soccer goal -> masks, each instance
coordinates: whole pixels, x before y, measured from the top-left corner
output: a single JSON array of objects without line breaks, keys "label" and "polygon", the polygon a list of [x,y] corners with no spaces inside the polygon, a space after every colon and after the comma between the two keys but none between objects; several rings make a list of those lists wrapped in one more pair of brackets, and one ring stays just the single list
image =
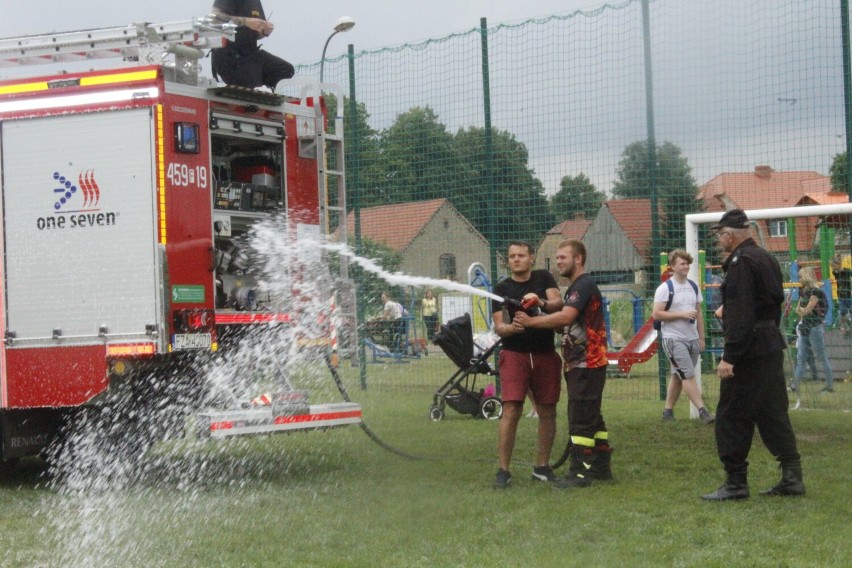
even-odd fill
[{"label": "soccer goal", "polygon": [[[844,410],[849,411],[852,406],[852,339],[837,325],[836,290],[833,273],[827,266],[831,256],[838,255],[848,264],[850,251],[849,216],[852,212],[852,203],[751,210],[746,211],[756,242],[777,256],[782,266],[785,282],[785,316],[782,327],[790,342],[785,367],[788,383],[792,380],[796,365],[796,327],[795,302],[798,298],[798,273],[803,266],[812,265],[820,276],[829,301],[829,312],[826,318],[826,348],[832,368],[834,393],[822,392],[826,385],[825,372],[819,360],[806,364],[803,379],[796,391],[791,393],[791,402],[795,408],[814,408]],[[700,231],[701,227],[717,223],[725,212],[721,212],[689,214],[685,216],[685,242],[687,251],[697,259],[699,249],[710,250],[718,245],[707,231]],[[689,277],[697,282],[705,282],[697,263],[693,263]],[[691,408],[692,417],[697,416],[697,409]],[[697,379],[701,377],[700,367],[696,373]],[[818,231],[828,231],[827,235]]]}]

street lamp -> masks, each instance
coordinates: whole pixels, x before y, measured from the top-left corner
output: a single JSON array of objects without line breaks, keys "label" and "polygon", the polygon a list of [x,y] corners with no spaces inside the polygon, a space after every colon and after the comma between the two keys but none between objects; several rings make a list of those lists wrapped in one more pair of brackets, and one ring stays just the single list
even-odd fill
[{"label": "street lamp", "polygon": [[332,32],[328,37],[323,48],[320,66],[319,80],[322,84],[326,51],[330,41],[335,35],[341,32],[347,32],[355,26],[355,20],[347,16],[343,16],[337,20]]}]

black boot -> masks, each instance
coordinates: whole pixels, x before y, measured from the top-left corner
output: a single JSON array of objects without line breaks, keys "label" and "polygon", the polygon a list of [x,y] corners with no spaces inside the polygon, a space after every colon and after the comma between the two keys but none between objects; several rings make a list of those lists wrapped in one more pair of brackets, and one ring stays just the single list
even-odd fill
[{"label": "black boot", "polygon": [[607,444],[599,444],[595,445],[590,474],[594,480],[600,480],[605,481],[613,479],[611,467],[611,456],[613,449]]},{"label": "black boot", "polygon": [[720,501],[746,499],[750,496],[747,484],[747,471],[728,473],[725,483],[714,492],[707,494],[701,496],[702,500],[716,501]]},{"label": "black boot", "polygon": [[560,489],[564,489],[578,487],[586,487],[591,484],[593,477],[591,473],[594,451],[592,447],[574,445],[571,449],[569,469],[566,477],[554,482],[553,486]]},{"label": "black boot", "polygon": [[781,466],[782,470],[782,474],[781,479],[778,484],[767,490],[759,492],[763,496],[800,496],[805,494],[805,487],[803,481],[802,467],[800,462]]}]

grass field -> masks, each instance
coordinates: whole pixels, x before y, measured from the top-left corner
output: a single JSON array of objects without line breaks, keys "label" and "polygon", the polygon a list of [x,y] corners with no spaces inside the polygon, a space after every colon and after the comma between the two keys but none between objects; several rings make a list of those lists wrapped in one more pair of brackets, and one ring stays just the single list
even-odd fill
[{"label": "grass field", "polygon": [[[491,489],[495,469],[496,424],[449,411],[443,422],[432,423],[426,417],[435,383],[419,385],[413,375],[395,389],[392,383],[400,373],[417,374],[417,365],[371,369],[371,389],[359,390],[354,372],[346,371],[352,397],[363,404],[367,424],[389,444],[426,459],[408,460],[379,448],[358,427],[215,443],[184,441],[159,444],[144,457],[144,471],[131,482],[103,492],[69,492],[46,481],[40,460],[25,461],[0,481],[0,564],[4,567],[59,566],[425,566],[852,566],[852,551],[846,531],[852,509],[849,473],[852,469],[852,416],[846,412],[813,410],[792,412],[803,458],[808,494],[803,499],[761,498],[756,493],[776,483],[777,466],[758,440],[752,449],[750,483],[754,497],[744,502],[704,503],[698,495],[715,489],[723,480],[711,429],[685,418],[688,407],[680,405],[677,422],[663,425],[659,420],[660,402],[649,396],[633,400],[616,380],[604,410],[611,436],[615,482],[560,492],[528,478],[537,421],[523,418],[516,448],[513,488],[500,492]],[[564,417],[560,421],[557,455],[564,445]]]}]

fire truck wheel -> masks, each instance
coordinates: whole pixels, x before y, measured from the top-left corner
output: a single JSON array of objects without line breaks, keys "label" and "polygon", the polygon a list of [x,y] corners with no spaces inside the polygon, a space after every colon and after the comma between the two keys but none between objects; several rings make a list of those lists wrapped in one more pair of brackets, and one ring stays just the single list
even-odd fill
[{"label": "fire truck wheel", "polygon": [[0,460],[0,476],[4,476],[7,474],[12,472],[17,466],[19,462],[19,458],[11,458],[9,459]]}]

